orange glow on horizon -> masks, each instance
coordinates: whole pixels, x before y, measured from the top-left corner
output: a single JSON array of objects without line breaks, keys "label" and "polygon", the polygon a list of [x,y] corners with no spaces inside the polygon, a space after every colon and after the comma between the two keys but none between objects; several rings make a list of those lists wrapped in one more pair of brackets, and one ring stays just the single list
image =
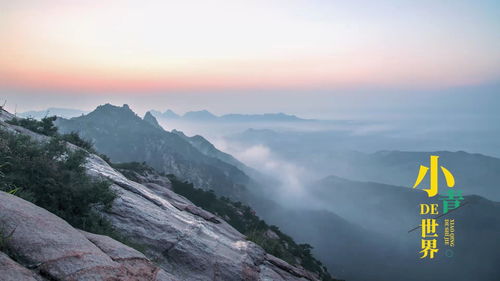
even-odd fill
[{"label": "orange glow on horizon", "polygon": [[[20,0],[6,4],[0,29],[0,87],[36,90],[61,90],[97,93],[106,92],[147,92],[179,90],[197,91],[255,89],[288,89],[292,90],[374,86],[410,88],[475,84],[496,79],[500,72],[500,55],[489,37],[484,38],[472,32],[465,38],[463,34],[454,33],[459,17],[447,19],[451,24],[440,26],[406,20],[396,24],[386,15],[372,18],[368,17],[372,12],[352,7],[353,18],[346,18],[340,9],[332,9],[333,15],[327,19],[315,17],[322,12],[304,2],[271,6],[265,1],[231,1],[215,0],[226,8],[222,11],[217,4],[200,1],[154,1],[148,4],[134,1],[76,2],[43,1],[34,3],[30,1]],[[295,10],[311,12],[298,15]],[[442,15],[438,13],[436,23]]]}]

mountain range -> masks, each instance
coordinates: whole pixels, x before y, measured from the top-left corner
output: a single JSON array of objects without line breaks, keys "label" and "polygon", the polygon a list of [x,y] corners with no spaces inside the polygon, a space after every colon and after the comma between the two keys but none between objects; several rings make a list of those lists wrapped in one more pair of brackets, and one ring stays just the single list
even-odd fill
[{"label": "mountain range", "polygon": [[[369,147],[377,142],[385,143],[385,139],[375,136],[362,136],[364,140],[360,142],[355,141],[359,137],[351,132],[280,132],[268,129],[248,129],[242,133],[229,136],[227,140],[245,144],[249,147],[259,145],[266,146],[282,160],[295,164],[300,167],[305,167],[322,178],[331,175],[354,180],[375,182],[411,188],[415,182],[418,171],[420,165],[429,166],[430,155],[439,155],[439,165],[451,170],[456,179],[457,187],[467,194],[476,194],[494,201],[500,201],[500,159],[482,154],[462,151],[445,151],[441,150],[421,151],[410,151],[388,150],[373,152],[368,152],[351,149],[350,142],[359,149]],[[439,173],[439,182],[444,182],[443,174]]]},{"label": "mountain range", "polygon": [[164,119],[169,120],[175,119],[184,121],[199,122],[291,122],[310,121],[312,120],[304,119],[300,118],[294,115],[290,115],[282,113],[249,114],[227,114],[219,116],[215,115],[210,112],[206,110],[194,111],[189,111],[183,115],[179,115],[172,111],[169,109],[163,112],[152,110],[150,111],[153,116]]},{"label": "mountain range", "polygon": [[25,118],[31,117],[32,118],[39,120],[45,117],[50,116],[56,116],[66,118],[70,118],[80,116],[84,114],[88,113],[88,111],[78,110],[79,109],[59,108],[48,108],[45,110],[33,111],[29,111],[23,112],[18,114],[18,116]]}]

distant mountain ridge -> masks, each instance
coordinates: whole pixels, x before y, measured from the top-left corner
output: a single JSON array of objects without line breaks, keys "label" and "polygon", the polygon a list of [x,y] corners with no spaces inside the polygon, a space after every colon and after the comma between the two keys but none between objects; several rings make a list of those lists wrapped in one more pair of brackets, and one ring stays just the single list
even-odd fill
[{"label": "distant mountain ridge", "polygon": [[[280,132],[268,129],[248,129],[243,132],[229,137],[229,141],[241,142],[248,146],[259,145],[265,145],[285,160],[307,167],[324,176],[333,174],[343,178],[361,181],[369,181],[411,188],[415,182],[420,164],[428,167],[430,155],[440,156],[439,164],[447,168],[455,177],[456,187],[461,189],[466,194],[474,194],[482,196],[490,200],[500,202],[500,158],[485,155],[478,153],[471,153],[463,151],[448,151],[442,150],[418,151],[382,150],[374,153],[345,149],[339,149],[335,144],[352,142],[352,136],[343,132],[332,131],[326,134],[318,133],[309,133],[288,131]],[[440,182],[444,181],[443,174],[439,172]],[[373,141],[383,141],[378,138]]]},{"label": "distant mountain ridge", "polygon": [[[315,121],[312,119],[306,119],[298,117],[297,116],[283,113],[244,114],[239,114],[233,113],[221,115],[219,116],[212,113],[207,110],[189,111],[182,115],[175,113],[172,109],[168,109],[163,112],[156,110],[151,110],[147,112],[156,118],[169,119],[176,119],[188,121],[213,121],[236,122],[286,122],[309,121]],[[41,119],[44,117],[53,115],[64,118],[71,118],[80,116],[89,113],[89,111],[67,108],[48,108],[44,110],[35,110],[18,113],[18,116],[25,118],[30,117],[37,119]]]},{"label": "distant mountain ridge", "polygon": [[182,116],[169,109],[162,113],[162,112],[155,110],[148,111],[153,115],[158,118],[167,119],[177,119],[187,121],[202,121],[209,122],[207,121],[230,122],[289,122],[312,121],[311,119],[306,119],[300,118],[296,116],[283,113],[275,113],[253,114],[227,114],[218,116],[206,110],[195,111],[191,111],[187,112]]},{"label": "distant mountain ridge", "polygon": [[203,137],[199,135],[197,135],[190,137],[186,136],[183,132],[173,129],[172,133],[176,134],[186,140],[204,154],[208,156],[213,157],[242,169],[247,169],[246,165],[241,162],[235,158],[231,155],[223,152],[217,149],[216,147]]},{"label": "distant mountain ridge", "polygon": [[[474,194],[482,196],[490,200],[496,201],[500,201],[500,186],[498,183],[500,180],[500,159],[480,154],[461,151],[454,152],[448,151],[414,152],[402,151],[381,151],[371,154],[362,154],[358,153],[356,157],[348,157],[344,163],[340,164],[332,165],[332,169],[339,175],[347,178],[384,183],[387,184],[403,186],[410,188],[415,181],[418,171],[418,165],[429,166],[430,155],[435,155],[439,156],[439,164],[445,167],[452,172],[455,178],[456,184],[455,188],[462,190],[466,194]],[[439,180],[444,183],[443,173],[439,173]],[[348,165],[357,169],[347,169]]]},{"label": "distant mountain ridge", "polygon": [[66,118],[70,118],[80,116],[80,115],[88,113],[88,111],[78,110],[79,109],[61,108],[47,108],[46,110],[32,111],[28,111],[17,114],[19,116],[24,118],[28,118],[30,117],[39,120],[45,117],[50,116],[56,116]]}]

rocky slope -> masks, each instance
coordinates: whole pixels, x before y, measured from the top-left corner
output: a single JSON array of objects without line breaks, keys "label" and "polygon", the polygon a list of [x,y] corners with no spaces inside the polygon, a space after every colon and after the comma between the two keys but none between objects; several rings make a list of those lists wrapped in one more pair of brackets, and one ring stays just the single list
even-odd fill
[{"label": "rocky slope", "polygon": [[[79,231],[49,212],[23,200],[2,192],[0,196],[0,224],[3,228],[2,232],[5,242],[5,251],[10,257],[0,253],[0,272],[12,280],[77,280],[271,280],[318,280],[314,275],[300,268],[294,267],[279,259],[265,253],[263,249],[250,241],[221,219],[195,206],[186,199],[169,190],[168,182],[154,181],[142,184],[129,180],[111,167],[98,156],[90,154],[86,166],[88,173],[96,178],[105,178],[112,182],[111,187],[118,195],[109,211],[102,212],[103,216],[111,222],[116,229],[130,240],[143,246],[146,256],[108,237],[95,235]],[[0,127],[10,131],[30,135],[38,140],[43,141],[48,138],[3,122],[13,116],[2,110],[0,117]]]},{"label": "rocky slope", "polygon": [[2,235],[6,235],[6,250],[16,261],[4,253],[0,253],[0,272],[1,280],[10,280],[14,281],[27,280],[166,280],[178,280],[154,264],[141,253],[108,237],[76,230],[63,220],[47,211],[13,195],[0,191],[0,224],[2,228]]}]

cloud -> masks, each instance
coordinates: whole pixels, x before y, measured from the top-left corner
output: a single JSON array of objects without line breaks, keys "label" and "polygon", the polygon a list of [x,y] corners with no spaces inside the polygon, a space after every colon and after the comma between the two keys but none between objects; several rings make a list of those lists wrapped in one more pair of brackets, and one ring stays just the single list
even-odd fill
[{"label": "cloud", "polygon": [[246,165],[255,169],[264,174],[276,179],[280,184],[270,187],[273,194],[273,199],[283,204],[293,205],[306,203],[307,193],[304,189],[305,185],[311,178],[311,171],[298,165],[285,160],[274,153],[269,147],[262,144],[247,146],[222,139],[218,139],[216,143],[217,147],[231,154]]}]

